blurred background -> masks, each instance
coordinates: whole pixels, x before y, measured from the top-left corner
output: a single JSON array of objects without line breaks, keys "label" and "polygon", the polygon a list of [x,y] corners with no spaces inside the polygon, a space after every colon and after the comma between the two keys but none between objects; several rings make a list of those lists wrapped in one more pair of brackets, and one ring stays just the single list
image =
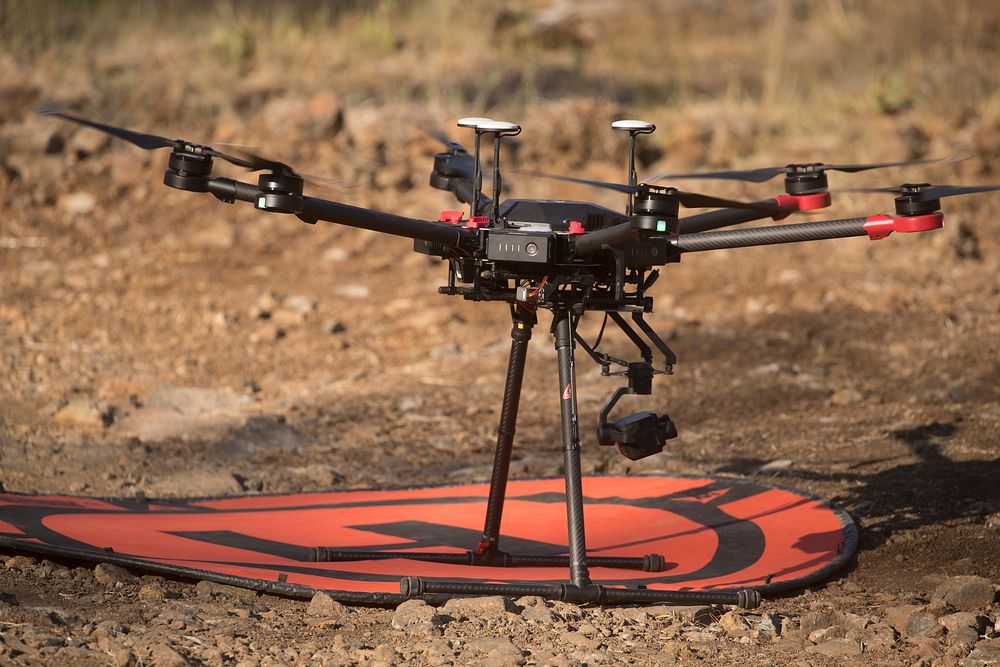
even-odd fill
[{"label": "blurred background", "polygon": [[[6,442],[0,464],[7,489],[195,495],[481,478],[487,476],[508,343],[506,309],[436,295],[446,271],[403,240],[331,225],[312,226],[160,186],[166,157],[32,111],[47,105],[138,130],[203,142],[239,144],[339,183],[314,194],[429,220],[457,203],[426,184],[438,144],[426,132],[440,130],[469,145],[455,119],[480,114],[521,123],[525,131],[508,145],[504,164],[608,180],[625,180],[625,142],[608,127],[618,117],[656,122],[658,132],[641,140],[640,174],[778,165],[794,161],[854,162],[968,156],[964,162],[830,176],[831,188],[896,185],[908,180],[975,185],[1000,180],[1000,3],[969,0],[860,1],[430,0],[237,2],[0,0],[0,433]],[[783,470],[800,486],[860,504],[873,493],[896,499],[876,505],[885,516],[903,515],[928,497],[952,513],[946,489],[917,498],[907,476],[877,477],[895,469],[947,480],[948,462],[993,460],[1000,426],[1000,288],[997,283],[1000,197],[988,194],[945,200],[946,228],[938,232],[698,254],[670,267],[654,291],[654,322],[681,357],[676,376],[657,383],[654,409],[667,409],[682,432],[666,453],[629,469],[693,472]],[[551,345],[542,322],[528,373],[515,474],[556,474],[559,462]],[[507,195],[582,199],[622,208],[621,195],[510,174]],[[890,195],[838,193],[820,220],[893,211]],[[780,192],[780,182],[686,181],[679,186],[722,196],[759,199]],[[581,360],[581,408],[589,425],[614,385]],[[589,472],[623,472],[627,461],[589,443],[585,463]]]}]

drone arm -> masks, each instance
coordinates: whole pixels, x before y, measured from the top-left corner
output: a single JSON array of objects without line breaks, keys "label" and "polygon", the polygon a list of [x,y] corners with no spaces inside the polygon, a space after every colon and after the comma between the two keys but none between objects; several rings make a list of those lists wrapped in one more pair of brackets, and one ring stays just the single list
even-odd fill
[{"label": "drone arm", "polygon": [[[459,247],[474,243],[475,235],[471,232],[453,225],[409,218],[306,196],[302,198],[302,210],[296,215],[311,224],[320,220],[439,244],[449,247]],[[256,203],[261,194],[258,186],[222,177],[208,179],[207,190],[220,200],[231,203],[237,200]]]},{"label": "drone arm", "polygon": [[581,235],[575,242],[575,256],[582,257],[595,253],[606,246],[618,246],[634,239],[635,232],[630,221]]},{"label": "drone arm", "polygon": [[723,209],[704,213],[684,218],[680,222],[680,232],[684,234],[701,232],[763,219],[780,215],[781,210],[776,201],[772,199],[754,203],[761,206],[774,205],[773,213],[766,210],[754,209]]},{"label": "drone arm", "polygon": [[475,243],[476,234],[450,224],[420,220],[305,196],[303,200],[303,210],[297,215],[306,222],[324,221],[440,244],[446,247],[461,247]]},{"label": "drone arm", "polygon": [[857,236],[867,236],[872,240],[878,240],[886,237],[893,232],[903,233],[929,231],[943,226],[943,214],[935,212],[922,215],[877,215],[820,222],[783,225],[745,229],[685,234],[679,235],[674,242],[680,252],[690,252],[809,241]]}]

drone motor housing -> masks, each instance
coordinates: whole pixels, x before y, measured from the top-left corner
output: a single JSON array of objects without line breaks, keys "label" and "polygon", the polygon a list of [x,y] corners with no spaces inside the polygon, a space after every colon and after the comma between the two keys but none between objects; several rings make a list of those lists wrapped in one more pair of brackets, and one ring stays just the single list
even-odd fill
[{"label": "drone motor housing", "polygon": [[259,193],[254,203],[257,209],[271,212],[286,213],[300,213],[303,209],[303,179],[292,174],[267,173],[260,176],[258,180]]},{"label": "drone motor housing", "polygon": [[208,192],[212,173],[213,161],[211,156],[200,152],[179,148],[175,148],[170,155],[168,166],[164,174],[164,184],[170,187],[193,192]]},{"label": "drone motor housing", "polygon": [[788,165],[784,180],[785,190],[788,195],[801,195],[824,191],[828,188],[828,179],[825,171],[816,167],[822,166],[818,164]]}]

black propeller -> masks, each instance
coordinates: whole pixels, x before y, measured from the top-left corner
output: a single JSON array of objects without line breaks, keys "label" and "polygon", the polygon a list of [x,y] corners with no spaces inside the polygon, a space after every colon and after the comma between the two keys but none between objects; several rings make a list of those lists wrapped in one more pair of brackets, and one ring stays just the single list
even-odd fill
[{"label": "black propeller", "polygon": [[[773,208],[751,203],[726,199],[698,193],[681,191],[667,187],[666,192],[676,197],[680,204],[689,208],[715,207],[722,208],[745,208],[761,210],[769,210]],[[650,190],[650,186],[642,184],[638,185],[631,185],[565,176],[554,175],[542,172],[518,169],[512,169],[517,173],[530,176],[557,180],[585,185],[607,189],[628,194],[634,194]]]},{"label": "black propeller", "polygon": [[98,130],[127,141],[145,150],[154,150],[162,148],[182,149],[191,148],[200,153],[219,158],[251,171],[270,170],[285,175],[300,178],[293,168],[284,163],[267,159],[252,153],[239,151],[243,157],[230,155],[208,146],[180,139],[171,139],[151,134],[137,132],[100,123],[72,114],[51,109],[41,109],[38,113],[54,116]]},{"label": "black propeller", "polygon": [[929,184],[905,184],[897,187],[866,188],[837,190],[841,192],[883,192],[892,193],[902,196],[904,195],[916,201],[928,201],[950,196],[980,193],[1000,190],[1000,185],[961,186],[945,185],[933,186]]},{"label": "black propeller", "polygon": [[822,163],[789,164],[784,166],[768,167],[746,170],[720,171],[712,172],[666,174],[659,174],[646,179],[649,182],[670,178],[682,179],[687,178],[737,180],[758,183],[763,183],[779,175],[786,174],[790,175],[805,172],[823,172],[832,170],[850,173],[854,173],[874,169],[946,162],[965,158],[947,158],[943,159],[926,159],[890,162],[830,165]]}]

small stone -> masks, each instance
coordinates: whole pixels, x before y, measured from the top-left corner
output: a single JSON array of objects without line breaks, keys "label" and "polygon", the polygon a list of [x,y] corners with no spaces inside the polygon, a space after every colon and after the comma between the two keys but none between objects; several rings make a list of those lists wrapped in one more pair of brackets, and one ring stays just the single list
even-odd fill
[{"label": "small stone", "polygon": [[915,614],[924,611],[925,607],[920,605],[902,605],[887,608],[885,611],[887,624],[902,635],[906,633],[906,629],[910,619]]},{"label": "small stone", "polygon": [[154,601],[163,600],[165,596],[163,588],[157,583],[142,585],[137,594],[138,598],[143,600]]},{"label": "small stone", "polygon": [[980,632],[973,628],[969,627],[961,627],[953,631],[949,631],[947,635],[947,640],[950,645],[963,647],[970,648],[980,640]]},{"label": "small stone", "polygon": [[910,616],[908,620],[903,634],[908,637],[938,637],[944,634],[945,629],[942,625],[938,623],[934,615],[927,612],[917,612]]},{"label": "small stone", "polygon": [[957,612],[951,614],[945,615],[937,619],[940,624],[945,627],[949,633],[953,633],[962,628],[970,628],[979,633],[984,632],[986,625],[986,619],[983,617],[971,612]]},{"label": "small stone", "polygon": [[319,591],[313,596],[307,609],[307,614],[314,617],[319,617],[332,620],[341,621],[347,617],[348,611],[346,607],[332,598],[329,594],[322,591]]},{"label": "small stone", "polygon": [[375,647],[370,655],[368,665],[372,667],[376,665],[395,665],[398,661],[399,655],[395,649],[386,642]]},{"label": "small stone", "polygon": [[93,194],[86,192],[76,192],[64,194],[58,199],[58,207],[68,214],[77,215],[81,215],[89,213],[95,209],[97,202],[96,198]]},{"label": "small stone", "polygon": [[806,647],[806,652],[822,655],[829,657],[849,657],[861,655],[863,648],[861,643],[855,640],[843,638],[831,639],[815,646]]},{"label": "small stone", "polygon": [[831,639],[839,638],[843,638],[847,636],[847,628],[841,625],[836,625],[814,631],[808,635],[808,639],[815,644],[819,644]]},{"label": "small stone", "polygon": [[838,624],[843,620],[842,615],[836,612],[830,611],[814,611],[805,613],[801,617],[799,630],[802,635],[808,636],[817,631],[825,629]]},{"label": "small stone", "polygon": [[748,635],[751,629],[750,625],[744,617],[734,611],[728,611],[721,616],[718,621],[719,625],[725,630],[726,634],[732,637],[740,637]]},{"label": "small stone", "polygon": [[714,620],[716,613],[714,609],[710,606],[701,605],[687,606],[656,605],[644,608],[648,616],[657,617],[669,616],[682,621],[692,622],[704,625],[710,623]]},{"label": "small stone", "polygon": [[424,625],[440,625],[442,620],[435,609],[422,600],[407,600],[398,606],[392,616],[392,627],[399,629],[409,629],[415,626]]},{"label": "small stone", "polygon": [[186,658],[173,648],[166,644],[157,644],[151,648],[152,663],[158,667],[186,667],[189,663]]},{"label": "small stone", "polygon": [[955,576],[947,579],[937,586],[931,599],[941,600],[957,610],[962,611],[972,611],[990,605],[996,596],[992,583],[986,578],[975,576]]},{"label": "small stone", "polygon": [[992,666],[1000,664],[1000,637],[988,640],[982,640],[976,643],[973,649],[962,663],[962,667],[983,667]]},{"label": "small stone", "polygon": [[304,315],[313,311],[316,307],[316,303],[307,297],[302,295],[292,295],[285,299],[282,304],[284,308]]},{"label": "small stone", "polygon": [[210,600],[215,592],[214,587],[214,583],[210,581],[202,580],[195,585],[195,591],[198,597],[204,600]]},{"label": "small stone", "polygon": [[274,326],[287,329],[301,324],[306,320],[306,313],[301,311],[284,308],[278,308],[271,315],[271,322]]},{"label": "small stone", "polygon": [[344,333],[347,329],[346,325],[341,320],[329,320],[323,324],[323,331],[329,334],[337,334]]},{"label": "small stone", "polygon": [[481,637],[468,640],[467,644],[468,648],[491,657],[498,658],[506,658],[520,663],[525,653],[511,642],[510,638],[504,637]]},{"label": "small stone", "polygon": [[99,563],[94,570],[94,576],[98,582],[106,586],[118,588],[137,584],[140,580],[136,576],[124,569],[115,565],[106,563]]},{"label": "small stone", "polygon": [[840,406],[852,405],[861,402],[864,397],[859,391],[852,389],[843,389],[834,392],[830,399],[833,405]]},{"label": "small stone", "polygon": [[486,597],[456,598],[448,600],[441,609],[444,614],[460,620],[465,619],[491,619],[504,618],[508,612],[517,614],[519,610],[510,599],[499,596],[488,596]]},{"label": "small stone", "polygon": [[564,643],[570,644],[587,649],[596,649],[600,647],[601,643],[599,640],[585,636],[585,635],[579,632],[566,632],[559,635],[559,640]]},{"label": "small stone", "polygon": [[97,404],[86,398],[77,397],[71,400],[54,414],[53,421],[59,425],[93,429],[103,428],[106,424],[101,410]]}]

